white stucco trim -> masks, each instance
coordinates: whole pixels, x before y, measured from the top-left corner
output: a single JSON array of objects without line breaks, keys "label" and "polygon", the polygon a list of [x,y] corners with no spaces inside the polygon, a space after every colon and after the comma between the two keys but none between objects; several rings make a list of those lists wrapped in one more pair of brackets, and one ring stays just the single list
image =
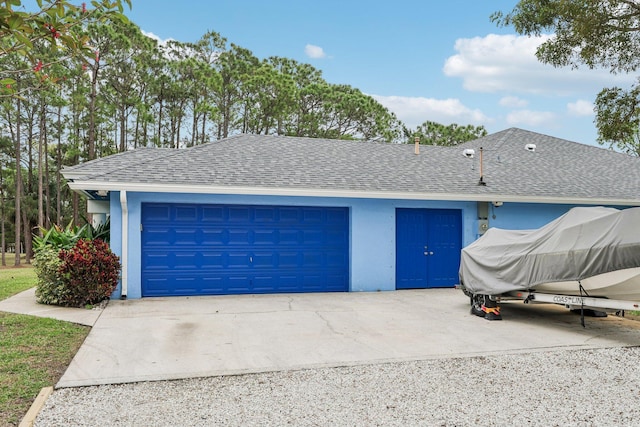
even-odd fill
[{"label": "white stucco trim", "polygon": [[122,234],[121,263],[122,267],[121,292],[121,298],[126,298],[128,289],[128,217],[127,194],[125,190],[120,191],[120,200],[122,216]]},{"label": "white stucco trim", "polygon": [[527,196],[492,194],[433,193],[411,192],[371,191],[301,188],[271,188],[228,186],[218,186],[167,184],[162,185],[142,183],[101,182],[87,181],[74,181],[68,183],[71,189],[76,191],[93,190],[144,192],[206,194],[229,194],[252,195],[288,196],[388,199],[413,200],[479,201],[498,202],[537,203],[564,204],[603,205],[640,206],[640,199],[618,199],[569,197]]}]

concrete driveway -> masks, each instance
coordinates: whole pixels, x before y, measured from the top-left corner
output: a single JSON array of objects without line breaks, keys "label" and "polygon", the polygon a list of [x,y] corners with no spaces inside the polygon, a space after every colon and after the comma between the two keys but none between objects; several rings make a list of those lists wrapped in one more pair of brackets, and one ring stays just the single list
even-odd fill
[{"label": "concrete driveway", "polygon": [[561,307],[548,305],[526,305],[520,302],[502,304],[503,321],[490,322],[469,314],[468,299],[457,289],[432,289],[375,293],[292,294],[169,298],[156,298],[110,302],[56,387],[68,387],[184,378],[397,361],[553,350],[557,349],[632,346],[640,345],[640,322],[613,317],[603,318],[587,318],[587,328],[580,327],[580,317]]}]

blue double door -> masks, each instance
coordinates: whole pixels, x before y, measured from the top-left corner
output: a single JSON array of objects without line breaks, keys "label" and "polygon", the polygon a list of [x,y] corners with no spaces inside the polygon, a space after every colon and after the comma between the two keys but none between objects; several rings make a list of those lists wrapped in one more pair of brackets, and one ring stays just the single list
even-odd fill
[{"label": "blue double door", "polygon": [[458,275],[462,242],[462,216],[460,210],[435,209],[396,209],[396,289],[407,289],[451,287],[458,283]]},{"label": "blue double door", "polygon": [[148,203],[142,205],[142,296],[214,295],[225,294],[349,291],[349,212],[347,208],[327,207],[224,205]]}]

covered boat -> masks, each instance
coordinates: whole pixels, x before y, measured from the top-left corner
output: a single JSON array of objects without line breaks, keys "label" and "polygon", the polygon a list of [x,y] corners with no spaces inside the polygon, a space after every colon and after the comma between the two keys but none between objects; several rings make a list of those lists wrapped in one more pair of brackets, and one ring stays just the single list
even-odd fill
[{"label": "covered boat", "polygon": [[640,208],[618,209],[602,207],[576,207],[559,218],[536,230],[507,230],[491,228],[479,239],[461,251],[460,282],[467,295],[501,295],[516,291],[533,291],[541,293],[572,295],[586,295],[621,300],[640,301]]}]

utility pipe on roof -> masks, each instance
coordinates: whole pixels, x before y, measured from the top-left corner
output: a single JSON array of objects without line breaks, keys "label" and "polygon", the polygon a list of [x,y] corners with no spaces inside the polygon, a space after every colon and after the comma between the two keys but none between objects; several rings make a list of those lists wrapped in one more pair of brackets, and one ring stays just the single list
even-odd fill
[{"label": "utility pipe on roof", "polygon": [[121,246],[122,244],[121,253],[122,276],[121,283],[121,299],[127,299],[128,283],[128,217],[127,194],[125,190],[120,190],[120,201],[122,213],[122,219]]}]

